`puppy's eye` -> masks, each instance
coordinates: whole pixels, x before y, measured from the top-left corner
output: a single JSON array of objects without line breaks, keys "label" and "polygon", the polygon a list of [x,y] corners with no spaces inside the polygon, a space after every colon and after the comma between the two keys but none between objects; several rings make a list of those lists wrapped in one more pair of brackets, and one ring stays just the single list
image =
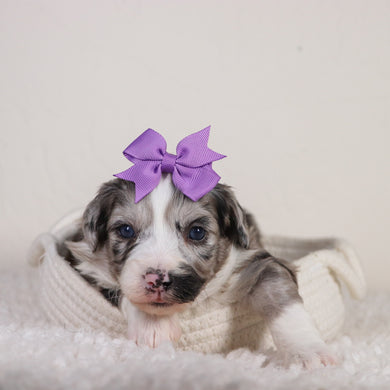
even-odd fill
[{"label": "puppy's eye", "polygon": [[192,240],[198,241],[202,240],[205,236],[206,232],[202,227],[196,226],[194,228],[193,226],[189,232],[189,238]]},{"label": "puppy's eye", "polygon": [[133,238],[135,235],[135,233],[133,228],[129,225],[123,225],[118,228],[118,233],[124,238],[128,238],[126,239]]}]

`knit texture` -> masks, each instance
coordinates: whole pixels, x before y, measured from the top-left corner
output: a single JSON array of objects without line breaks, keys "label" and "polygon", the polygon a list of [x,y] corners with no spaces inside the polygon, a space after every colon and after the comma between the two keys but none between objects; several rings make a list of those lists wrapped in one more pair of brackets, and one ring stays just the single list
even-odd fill
[{"label": "knit texture", "polygon": [[[326,340],[330,340],[338,333],[344,321],[344,304],[340,283],[343,282],[354,298],[362,298],[366,291],[366,284],[358,261],[352,249],[343,241],[336,239],[319,239],[307,240],[279,237],[265,237],[263,241],[265,246],[273,255],[293,262],[298,268],[297,276],[299,291],[305,306],[322,336]],[[126,334],[126,321],[118,309],[114,307],[98,292],[85,281],[57,252],[56,241],[75,229],[81,212],[77,211],[64,218],[47,233],[40,235],[33,244],[29,256],[29,263],[40,268],[40,296],[42,307],[51,321],[70,330],[89,329],[105,332],[115,338]],[[226,353],[237,348],[246,347],[252,350],[273,346],[272,339],[261,317],[237,305],[223,305],[211,298],[196,301],[188,310],[180,314],[182,334],[178,344],[179,349],[208,353]]]}]

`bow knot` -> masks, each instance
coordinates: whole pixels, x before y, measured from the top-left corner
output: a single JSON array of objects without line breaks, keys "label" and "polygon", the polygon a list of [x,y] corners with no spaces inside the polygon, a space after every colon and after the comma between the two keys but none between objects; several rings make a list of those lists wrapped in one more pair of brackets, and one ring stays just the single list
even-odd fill
[{"label": "bow knot", "polygon": [[166,152],[163,157],[161,164],[161,172],[164,173],[173,173],[174,171],[177,156]]},{"label": "bow knot", "polygon": [[135,201],[136,203],[152,191],[158,184],[163,173],[167,173],[172,174],[172,180],[174,185],[183,193],[194,201],[198,200],[216,186],[221,177],[212,170],[212,162],[227,157],[209,149],[207,145],[210,131],[210,126],[198,132],[190,135],[179,142],[176,149],[176,155],[166,152],[166,140],[158,133],[151,129],[146,130],[125,149],[123,153],[128,160],[134,163],[132,167],[120,173],[113,175],[115,176],[135,183]]}]

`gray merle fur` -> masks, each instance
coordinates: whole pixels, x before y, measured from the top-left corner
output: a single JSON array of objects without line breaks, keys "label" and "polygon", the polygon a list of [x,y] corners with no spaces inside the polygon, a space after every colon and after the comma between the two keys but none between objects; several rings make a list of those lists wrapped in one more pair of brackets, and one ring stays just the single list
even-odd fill
[{"label": "gray merle fur", "polygon": [[[218,184],[214,189],[197,202],[193,202],[176,189],[167,213],[167,223],[182,239],[182,244],[179,248],[186,262],[176,271],[171,271],[169,275],[172,280],[168,291],[175,301],[183,303],[193,301],[226,261],[232,245],[241,250],[242,256],[233,272],[238,273],[237,281],[233,288],[237,300],[244,299],[270,319],[276,315],[288,304],[301,300],[298,293],[295,272],[290,263],[275,258],[262,248],[260,232],[253,217],[242,208],[228,186]],[[139,204],[134,204],[134,183],[119,179],[115,179],[102,185],[97,195],[85,209],[79,233],[67,239],[74,242],[85,241],[90,245],[92,253],[106,258],[112,277],[118,281],[125,262],[153,219],[149,197],[144,198]],[[193,221],[188,219],[195,209],[205,214],[197,223],[213,232],[218,237],[217,244],[210,245],[206,238],[203,242],[191,243],[185,238]],[[83,275],[95,287],[113,304],[117,305],[120,298],[120,285],[109,289],[100,286],[98,281]],[[117,224],[123,223],[131,223],[138,236],[132,240],[125,240],[117,235]],[[73,267],[77,266],[79,260],[65,246],[60,244],[61,252]],[[131,222],[126,215],[112,226],[111,216],[119,209],[133,217]]]}]

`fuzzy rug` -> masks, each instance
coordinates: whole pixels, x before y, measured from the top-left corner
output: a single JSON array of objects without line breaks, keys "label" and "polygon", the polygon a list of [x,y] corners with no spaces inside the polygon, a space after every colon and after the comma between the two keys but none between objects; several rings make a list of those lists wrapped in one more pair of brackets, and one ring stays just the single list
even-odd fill
[{"label": "fuzzy rug", "polygon": [[347,319],[342,334],[330,344],[342,359],[339,366],[307,371],[295,365],[285,368],[280,367],[277,355],[272,351],[250,352],[246,350],[236,350],[225,356],[176,351],[168,344],[154,350],[139,347],[125,339],[113,339],[101,333],[72,332],[53,326],[47,322],[39,308],[36,271],[27,267],[23,269],[3,271],[0,276],[0,389],[96,389],[167,389],[171,390],[214,389],[390,389],[390,293],[372,293],[363,302],[347,301]]}]

